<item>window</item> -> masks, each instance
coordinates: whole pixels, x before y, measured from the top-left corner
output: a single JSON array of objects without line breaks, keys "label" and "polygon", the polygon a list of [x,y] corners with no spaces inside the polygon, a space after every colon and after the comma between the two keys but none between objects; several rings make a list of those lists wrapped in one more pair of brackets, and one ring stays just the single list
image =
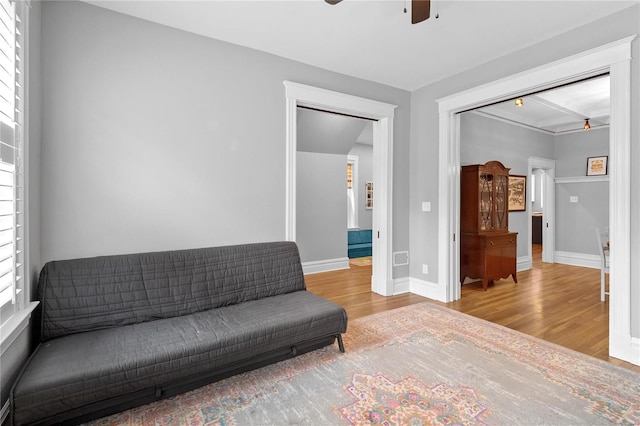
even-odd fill
[{"label": "window", "polygon": [[536,192],[536,188],[535,171],[531,174],[530,179],[530,185],[531,197],[531,201],[533,204],[536,200],[536,196],[535,198]]},{"label": "window", "polygon": [[25,277],[24,256],[24,184],[23,167],[24,163],[23,118],[25,92],[24,78],[25,38],[24,33],[27,8],[24,1],[0,0],[0,325],[4,325],[24,304]]},{"label": "window", "polygon": [[347,155],[347,180],[346,184],[347,190],[347,228],[350,229],[358,228],[358,207],[357,203],[358,197],[358,161],[359,157],[356,155]]}]

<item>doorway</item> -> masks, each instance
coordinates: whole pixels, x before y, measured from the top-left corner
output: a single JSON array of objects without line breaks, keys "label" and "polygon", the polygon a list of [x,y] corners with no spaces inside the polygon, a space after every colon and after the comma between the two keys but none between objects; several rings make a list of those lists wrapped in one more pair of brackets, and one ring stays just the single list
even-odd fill
[{"label": "doorway", "polygon": [[285,201],[286,209],[285,238],[289,241],[296,241],[296,190],[297,166],[296,162],[297,144],[297,107],[301,106],[331,112],[375,120],[373,124],[373,178],[375,185],[375,207],[373,211],[373,263],[371,283],[371,291],[386,296],[394,295],[394,286],[392,264],[392,180],[393,124],[395,105],[389,104],[284,80],[286,101],[286,194]]},{"label": "doorway", "polygon": [[500,100],[504,100],[522,93],[533,92],[608,72],[611,80],[610,162],[617,164],[610,176],[610,234],[612,262],[610,280],[615,283],[610,294],[609,355],[632,362],[638,358],[631,341],[630,284],[630,204],[629,195],[631,190],[630,167],[630,137],[631,43],[633,36],[559,61],[438,100],[440,113],[440,206],[439,259],[440,271],[439,284],[446,289],[446,302],[460,299],[459,270],[459,242],[454,239],[459,233],[459,148],[459,112]]},{"label": "doorway", "polygon": [[[555,241],[555,161],[550,159],[531,157],[528,160],[528,176],[536,176],[535,183],[532,180],[532,187],[540,189],[537,193],[540,217],[540,243],[542,246],[542,262],[549,263],[554,263]],[[533,263],[533,259],[532,246],[534,237],[533,232],[529,232],[529,237],[527,242],[529,262]],[[528,229],[531,230],[534,228],[533,224],[534,216],[528,214]]]}]

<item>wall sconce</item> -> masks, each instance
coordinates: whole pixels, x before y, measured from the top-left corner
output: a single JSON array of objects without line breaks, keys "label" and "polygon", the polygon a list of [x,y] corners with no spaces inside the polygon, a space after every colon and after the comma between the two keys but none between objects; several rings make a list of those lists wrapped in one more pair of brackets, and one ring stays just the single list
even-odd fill
[{"label": "wall sconce", "polygon": [[522,107],[524,104],[524,102],[522,98],[519,98],[515,99],[515,106],[518,107]]},{"label": "wall sconce", "polygon": [[585,118],[585,123],[583,127],[584,130],[587,131],[591,128],[588,117],[586,120]]}]

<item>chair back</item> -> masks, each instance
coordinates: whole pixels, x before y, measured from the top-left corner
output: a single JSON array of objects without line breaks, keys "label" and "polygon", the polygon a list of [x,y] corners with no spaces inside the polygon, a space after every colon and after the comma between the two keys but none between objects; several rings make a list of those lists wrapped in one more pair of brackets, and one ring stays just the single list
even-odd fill
[{"label": "chair back", "polygon": [[596,237],[598,245],[598,251],[601,258],[602,268],[609,268],[609,227],[603,227],[595,229]]}]

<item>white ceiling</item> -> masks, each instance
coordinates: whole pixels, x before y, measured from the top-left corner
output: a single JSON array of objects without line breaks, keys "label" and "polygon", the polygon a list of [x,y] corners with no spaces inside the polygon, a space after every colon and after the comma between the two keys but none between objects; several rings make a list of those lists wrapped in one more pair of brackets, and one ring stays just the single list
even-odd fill
[{"label": "white ceiling", "polygon": [[475,112],[493,118],[500,119],[552,134],[560,134],[575,131],[582,131],[586,119],[588,119],[592,129],[608,125],[610,110],[610,77],[606,75],[577,83],[522,97],[524,104],[520,107],[515,107],[515,100],[511,99],[500,103],[477,109]]},{"label": "white ceiling", "polygon": [[345,0],[333,7],[322,0],[274,1],[205,1],[175,0],[169,1],[85,0],[95,5],[201,35],[256,49],[333,71],[411,91],[470,68],[637,4],[640,0],[573,0],[569,1],[483,0],[433,0],[432,18],[415,26],[410,23],[410,12],[404,15],[403,8],[411,2],[403,0],[372,1]]}]

